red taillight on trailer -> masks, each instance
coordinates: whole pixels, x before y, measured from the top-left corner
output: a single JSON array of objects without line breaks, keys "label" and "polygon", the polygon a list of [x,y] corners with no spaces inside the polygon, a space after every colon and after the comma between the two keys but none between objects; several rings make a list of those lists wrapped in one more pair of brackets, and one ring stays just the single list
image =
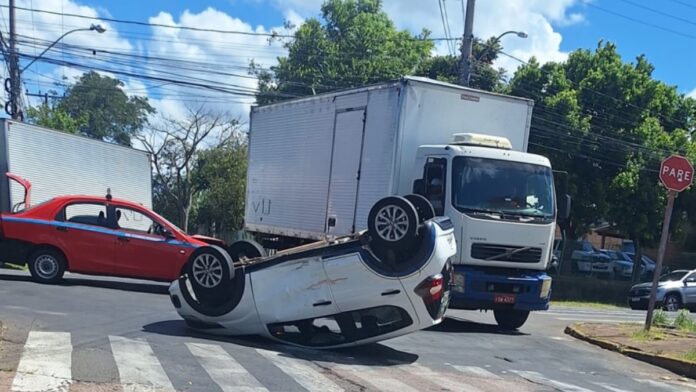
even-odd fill
[{"label": "red taillight on trailer", "polygon": [[415,290],[416,294],[423,298],[423,299],[426,304],[435,302],[441,300],[444,290],[444,279],[441,273],[437,275],[433,276],[426,279],[417,286]]}]

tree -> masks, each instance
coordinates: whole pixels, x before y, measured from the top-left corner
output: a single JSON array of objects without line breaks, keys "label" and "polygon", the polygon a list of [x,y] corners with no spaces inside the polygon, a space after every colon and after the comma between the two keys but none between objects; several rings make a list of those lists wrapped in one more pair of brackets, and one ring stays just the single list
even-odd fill
[{"label": "tree", "polygon": [[653,68],[642,55],[633,63],[624,63],[613,44],[600,42],[594,52],[582,49],[572,52],[566,62],[541,65],[534,60],[518,69],[508,87],[507,93],[534,99],[535,103],[531,127],[530,150],[550,157],[554,169],[569,172],[569,191],[573,199],[571,219],[564,227],[572,239],[583,233],[593,224],[602,221],[609,222],[621,233],[634,241],[636,248],[636,260],[640,260],[641,246],[654,244],[661,223],[665,192],[659,183],[657,172],[660,159],[673,152],[694,156],[695,146],[689,132],[694,131],[696,108],[694,101],[677,93],[676,89],[652,78]]},{"label": "tree", "polygon": [[30,108],[28,112],[30,121],[52,128],[93,138],[130,146],[132,137],[136,136],[147,123],[149,115],[155,113],[155,109],[149,104],[147,97],[127,96],[123,89],[124,84],[119,80],[92,71],[82,75],[75,84],[67,88],[65,92],[65,97],[52,107],[44,104],[38,108]]},{"label": "tree", "polygon": [[171,216],[183,230],[187,230],[189,226],[189,219],[193,202],[201,189],[197,184],[194,177],[194,167],[202,151],[207,147],[214,148],[227,145],[239,131],[239,120],[230,118],[228,115],[211,112],[200,107],[195,109],[188,108],[185,119],[178,119],[170,117],[163,117],[155,124],[151,124],[151,132],[147,135],[139,135],[138,139],[143,146],[151,155],[154,171],[155,196],[156,205],[169,212],[175,211],[175,215]]},{"label": "tree", "polygon": [[381,0],[328,0],[321,7],[322,22],[315,18],[309,19],[297,29],[294,39],[285,44],[289,56],[278,58],[278,64],[271,68],[271,72],[260,69],[252,63],[251,72],[259,77],[259,91],[257,101],[263,104],[291,97],[311,95],[342,88],[360,86],[398,78],[415,72],[423,61],[429,58],[433,45],[427,38],[429,33],[425,31],[415,37],[406,31],[398,31],[391,20],[381,9]]}]

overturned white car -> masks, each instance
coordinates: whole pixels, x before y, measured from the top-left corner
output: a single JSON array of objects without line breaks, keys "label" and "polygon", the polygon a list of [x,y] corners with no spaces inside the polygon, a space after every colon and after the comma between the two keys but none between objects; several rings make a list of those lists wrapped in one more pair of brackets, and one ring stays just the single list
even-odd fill
[{"label": "overturned white car", "polygon": [[205,271],[193,276],[185,275],[171,284],[169,291],[174,306],[190,327],[210,333],[226,335],[260,335],[291,344],[321,348],[331,348],[358,345],[388,339],[432,326],[441,322],[448,305],[451,264],[449,259],[457,252],[451,221],[447,218],[435,216],[427,200],[411,196],[407,198],[393,196],[382,199],[371,210],[367,231],[359,235],[299,247],[267,257],[235,261],[225,252],[220,252],[219,259],[209,261],[211,274],[222,264],[226,284],[207,290]]}]

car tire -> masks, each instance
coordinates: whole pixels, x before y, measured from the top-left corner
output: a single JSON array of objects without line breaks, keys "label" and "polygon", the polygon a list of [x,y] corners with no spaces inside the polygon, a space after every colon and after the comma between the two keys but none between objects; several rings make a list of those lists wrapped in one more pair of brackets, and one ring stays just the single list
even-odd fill
[{"label": "car tire", "polygon": [[494,317],[499,327],[504,330],[509,331],[513,331],[518,329],[525,323],[528,318],[530,311],[510,310],[494,310]]},{"label": "car tire", "polygon": [[56,283],[61,280],[66,268],[66,261],[62,253],[54,249],[46,247],[36,249],[30,256],[28,262],[28,268],[32,277],[36,282],[43,283]]},{"label": "car tire", "polygon": [[266,253],[263,247],[259,244],[253,241],[245,240],[241,240],[233,243],[227,247],[227,251],[234,262],[243,261],[249,259],[261,257],[265,257]]},{"label": "car tire", "polygon": [[682,303],[681,299],[679,295],[674,293],[671,293],[666,295],[663,301],[662,308],[666,311],[677,311],[682,308]]},{"label": "car tire", "polygon": [[231,269],[232,264],[232,260],[225,250],[219,247],[211,245],[202,247],[196,250],[191,256],[187,264],[186,271],[193,291],[198,299],[202,302],[217,297],[224,291],[229,289],[234,275],[234,270]]},{"label": "car tire", "polygon": [[415,207],[406,198],[398,196],[389,196],[378,201],[371,209],[368,216],[368,232],[374,244],[380,248],[397,252],[412,248],[417,243],[416,239],[418,234],[418,214]]},{"label": "car tire", "polygon": [[418,194],[410,194],[404,197],[407,200],[414,206],[418,215],[418,220],[421,224],[435,217],[435,213],[434,209],[432,205],[428,199],[422,195]]}]

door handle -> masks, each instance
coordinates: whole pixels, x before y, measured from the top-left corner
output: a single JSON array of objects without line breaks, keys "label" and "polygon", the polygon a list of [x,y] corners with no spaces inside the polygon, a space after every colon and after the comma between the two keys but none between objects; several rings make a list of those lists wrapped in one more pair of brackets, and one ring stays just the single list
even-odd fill
[{"label": "door handle", "polygon": [[63,226],[56,226],[56,230],[66,232],[68,231],[68,228]]},{"label": "door handle", "polygon": [[119,241],[124,242],[128,242],[130,241],[129,238],[128,238],[124,236],[119,236],[118,239]]},{"label": "door handle", "polygon": [[332,301],[321,301],[313,304],[314,307],[322,306],[326,306],[332,304]]},{"label": "door handle", "polygon": [[382,296],[389,296],[399,294],[401,291],[398,289],[392,289],[394,290],[389,290],[381,293]]}]

